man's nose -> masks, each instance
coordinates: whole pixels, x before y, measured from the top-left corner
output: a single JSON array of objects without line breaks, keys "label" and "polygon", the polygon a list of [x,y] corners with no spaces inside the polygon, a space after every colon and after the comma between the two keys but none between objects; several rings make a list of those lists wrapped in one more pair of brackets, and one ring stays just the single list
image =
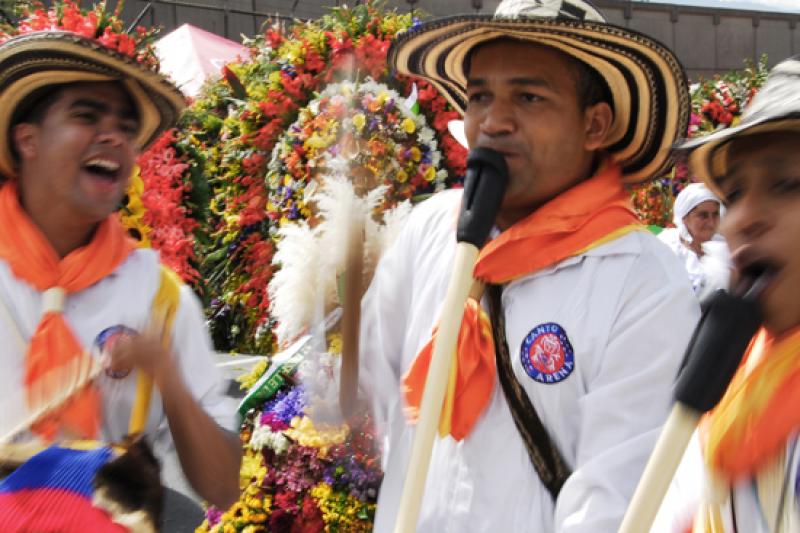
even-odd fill
[{"label": "man's nose", "polygon": [[480,126],[481,133],[492,136],[505,134],[513,132],[516,128],[516,119],[512,107],[507,102],[496,100],[489,105],[483,117]]},{"label": "man's nose", "polygon": [[124,130],[119,121],[111,118],[109,118],[99,121],[98,126],[97,139],[99,143],[108,144],[114,146],[119,146],[129,138],[129,134]]}]

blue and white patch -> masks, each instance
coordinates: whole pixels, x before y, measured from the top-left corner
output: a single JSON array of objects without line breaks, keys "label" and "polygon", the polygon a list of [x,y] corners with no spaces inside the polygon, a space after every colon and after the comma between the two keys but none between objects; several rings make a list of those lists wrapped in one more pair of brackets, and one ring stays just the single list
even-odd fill
[{"label": "blue and white patch", "polygon": [[[95,338],[93,345],[93,350],[96,357],[101,357],[106,353],[110,352],[116,342],[121,338],[127,336],[133,336],[138,333],[134,330],[122,325],[116,325],[105,329]],[[123,379],[130,374],[131,369],[125,369],[117,371],[108,370],[105,370],[106,375],[113,379]]]},{"label": "blue and white patch", "polygon": [[545,384],[552,384],[560,382],[567,378],[573,371],[575,367],[573,348],[564,329],[557,323],[543,323],[533,328],[523,340],[520,354],[523,367],[528,375],[536,381]]}]

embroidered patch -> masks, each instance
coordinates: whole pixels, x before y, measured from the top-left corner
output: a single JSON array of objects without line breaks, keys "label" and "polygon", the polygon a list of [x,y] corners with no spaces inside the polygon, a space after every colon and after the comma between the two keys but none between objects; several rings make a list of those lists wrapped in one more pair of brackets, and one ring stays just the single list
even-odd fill
[{"label": "embroidered patch", "polygon": [[[93,345],[96,357],[99,357],[111,350],[116,342],[123,337],[138,334],[135,330],[122,325],[116,325],[105,329],[96,338]],[[106,375],[114,379],[122,379],[130,375],[131,369],[124,369],[116,371],[105,370]]]},{"label": "embroidered patch", "polygon": [[565,331],[561,326],[555,323],[544,323],[533,328],[523,340],[521,348],[521,362],[527,374],[536,381],[545,384],[551,384],[561,382],[571,374],[575,366],[573,349]]}]

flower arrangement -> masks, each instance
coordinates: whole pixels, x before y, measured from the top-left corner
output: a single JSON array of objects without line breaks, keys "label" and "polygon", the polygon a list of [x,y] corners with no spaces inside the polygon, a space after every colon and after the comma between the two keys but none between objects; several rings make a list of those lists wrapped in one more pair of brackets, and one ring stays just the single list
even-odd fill
[{"label": "flower arrangement", "polygon": [[200,230],[208,195],[207,187],[203,174],[195,171],[198,167],[196,158],[190,156],[191,152],[178,137],[177,130],[173,129],[166,132],[138,158],[138,170],[129,189],[127,209],[131,211],[131,204],[141,206],[141,213],[134,227],[127,224],[135,221],[123,218],[123,225],[143,236],[143,243],[159,251],[161,261],[172,269],[186,282],[198,289],[202,288],[202,279],[197,268],[199,264],[195,248],[195,236]]},{"label": "flower arrangement", "polygon": [[352,429],[345,425],[335,426],[316,425],[312,422],[307,394],[302,384],[289,383],[264,403],[262,407],[247,413],[241,436],[246,448],[240,478],[243,489],[240,499],[230,509],[223,511],[212,507],[208,509],[204,523],[197,529],[198,533],[257,531],[316,533],[326,531],[371,532],[378,490],[382,476],[373,435],[366,419],[358,420]]},{"label": "flower arrangement", "polygon": [[427,125],[423,115],[413,113],[396,91],[369,78],[362,82],[345,81],[330,85],[306,107],[300,110],[299,117],[277,141],[266,174],[268,194],[267,216],[280,224],[313,216],[306,188],[319,182],[326,174],[335,173],[348,176],[361,195],[382,185],[386,186],[384,208],[415,196],[443,188],[447,171],[440,168],[441,158],[434,132]]},{"label": "flower arrangement", "polygon": [[[270,311],[270,298],[266,289],[275,272],[274,258],[280,220],[305,221],[311,212],[305,204],[305,187],[315,179],[307,149],[331,154],[345,146],[332,142],[346,140],[312,132],[310,128],[326,125],[310,120],[306,110],[312,100],[329,113],[334,111],[321,97],[329,85],[370,79],[393,92],[391,98],[381,102],[378,91],[368,97],[372,111],[361,102],[364,123],[362,133],[369,133],[376,122],[394,127],[394,137],[382,130],[370,149],[387,151],[390,138],[396,147],[405,118],[414,121],[416,139],[420,134],[415,116],[407,114],[397,104],[412,91],[414,80],[392,78],[387,71],[386,52],[395,34],[418,23],[411,15],[381,10],[370,1],[353,8],[337,8],[319,20],[271,27],[262,35],[245,43],[252,49],[248,61],[226,65],[221,80],[207,86],[182,122],[182,135],[199,148],[211,190],[208,220],[204,229],[207,241],[197,243],[199,256],[204,257],[199,270],[207,283],[209,324],[218,350],[268,354],[275,352],[274,319]],[[412,161],[417,152],[391,154],[398,165],[412,163],[403,173],[393,174],[392,201],[431,191],[440,183],[455,185],[463,173],[466,151],[447,133],[447,120],[456,115],[441,96],[423,81],[417,81],[419,112],[432,127],[425,144],[443,151],[433,166],[420,151],[420,161]],[[391,162],[385,157],[366,163],[378,170]],[[362,118],[348,115],[348,127],[356,128]],[[286,136],[292,134],[303,136],[303,146]],[[295,123],[306,131],[287,132]],[[291,175],[289,182],[280,179],[281,172]],[[333,115],[327,114],[330,128]]]},{"label": "flower arrangement", "polygon": [[[718,75],[709,80],[701,79],[699,83],[692,86],[692,108],[687,137],[692,137],[706,135],[718,129],[734,126],[738,123],[742,111],[765,81],[768,71],[766,56],[762,56],[757,64],[747,62],[743,70],[729,72],[723,75]],[[678,161],[670,174],[633,189],[632,194],[633,203],[641,220],[647,224],[663,227],[672,225],[672,207],[675,197],[692,179],[684,161]]]}]

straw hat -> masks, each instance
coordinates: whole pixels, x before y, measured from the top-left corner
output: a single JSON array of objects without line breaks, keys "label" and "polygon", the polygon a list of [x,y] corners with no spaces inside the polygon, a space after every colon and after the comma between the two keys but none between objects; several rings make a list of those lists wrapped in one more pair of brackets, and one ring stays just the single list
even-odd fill
[{"label": "straw hat", "polygon": [[419,76],[428,80],[463,114],[466,104],[465,60],[472,49],[485,42],[499,38],[511,38],[553,47],[576,58],[595,70],[606,82],[612,96],[614,120],[605,148],[622,168],[624,181],[635,184],[657,176],[670,165],[670,147],[686,133],[690,108],[690,99],[685,74],[676,56],[662,44],[640,33],[606,23],[600,12],[585,0],[502,0],[494,15],[460,15],[432,20],[398,36],[389,51],[389,63],[399,74]]},{"label": "straw hat", "polygon": [[80,82],[96,82],[119,81],[129,93],[139,113],[140,128],[136,140],[137,145],[143,149],[156,139],[159,134],[176,123],[178,117],[185,105],[184,97],[173,84],[157,73],[129,58],[113,51],[98,42],[70,32],[57,31],[31,33],[12,38],[0,45],[0,176],[15,177],[15,159],[11,148],[10,129],[13,123],[26,110],[21,106],[30,103],[29,97],[48,86]]},{"label": "straw hat", "polygon": [[717,131],[709,135],[689,140],[678,149],[689,152],[688,158],[691,171],[706,183],[709,188],[722,198],[724,198],[715,180],[727,173],[727,155],[731,140],[740,137],[778,131],[800,131],[800,56],[794,56],[776,65],[769,74],[764,84],[743,112],[738,125]]}]

